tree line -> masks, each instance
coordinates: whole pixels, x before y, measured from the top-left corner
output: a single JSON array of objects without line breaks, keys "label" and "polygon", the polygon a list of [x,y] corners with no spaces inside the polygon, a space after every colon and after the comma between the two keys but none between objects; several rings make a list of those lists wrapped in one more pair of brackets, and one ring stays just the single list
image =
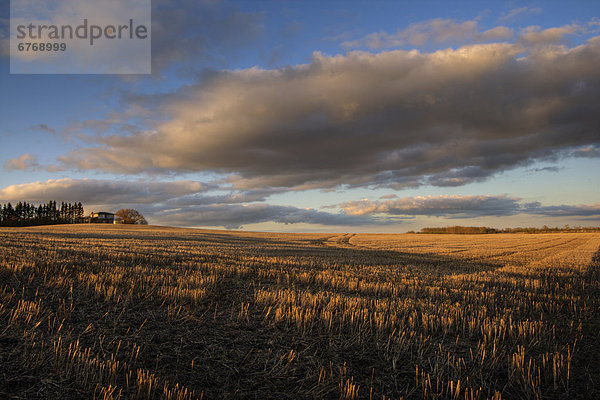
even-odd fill
[{"label": "tree line", "polygon": [[[569,232],[600,232],[600,227],[582,227],[578,226],[570,227],[568,224],[563,227],[553,227],[543,226],[542,228],[526,227],[508,228],[500,229],[488,227],[479,227],[457,226],[444,227],[422,228],[420,233],[429,234],[484,234],[507,233],[546,233]],[[415,233],[413,230],[407,233]]]},{"label": "tree line", "polygon": [[73,203],[67,203],[63,202],[59,204],[55,201],[50,201],[47,203],[36,206],[30,203],[20,201],[14,207],[10,202],[2,205],[0,208],[0,226],[32,226],[37,225],[60,224],[79,223],[84,221],[84,210],[81,202]]}]

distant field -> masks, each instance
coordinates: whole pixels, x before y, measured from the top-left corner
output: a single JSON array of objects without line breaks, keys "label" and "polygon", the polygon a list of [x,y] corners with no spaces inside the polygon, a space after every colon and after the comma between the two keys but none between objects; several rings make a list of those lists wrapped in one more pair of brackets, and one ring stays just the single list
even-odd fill
[{"label": "distant field", "polygon": [[138,226],[64,225],[50,227],[0,228],[0,398],[89,399],[299,398],[316,399],[600,399],[600,233],[464,235],[280,234],[210,231]]}]

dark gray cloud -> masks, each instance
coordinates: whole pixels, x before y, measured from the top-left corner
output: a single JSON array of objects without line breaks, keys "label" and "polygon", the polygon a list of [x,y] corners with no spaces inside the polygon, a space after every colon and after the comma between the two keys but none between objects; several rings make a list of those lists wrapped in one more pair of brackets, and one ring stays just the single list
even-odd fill
[{"label": "dark gray cloud", "polygon": [[191,227],[212,226],[220,226],[230,229],[236,229],[251,224],[266,222],[272,222],[284,224],[296,224],[301,223],[332,226],[361,226],[391,223],[368,216],[359,216],[347,215],[342,213],[336,214],[309,209],[303,209],[290,206],[273,205],[262,203],[253,203],[244,205],[236,204],[228,204],[193,206],[180,209],[154,213],[151,219],[153,223],[160,224]]},{"label": "dark gray cloud", "polygon": [[288,188],[330,188],[338,186],[385,186],[398,189],[422,185],[455,186],[483,180],[499,172],[539,160],[557,160],[565,156],[579,155],[573,150],[597,147],[600,143],[600,104],[597,100],[600,91],[600,36],[576,47],[554,46],[528,47],[518,43],[481,44],[427,53],[401,50],[377,53],[355,52],[333,57],[316,53],[309,64],[270,70],[252,69],[215,73],[201,82],[164,97],[145,98],[135,105],[161,117],[153,120],[146,129],[126,134],[106,134],[91,138],[98,147],[83,148],[59,158],[64,167],[120,173],[211,171],[228,175],[229,182],[241,189]]},{"label": "dark gray cloud", "polygon": [[523,210],[525,213],[550,217],[600,217],[600,202],[595,204],[585,205],[567,205],[547,206],[543,206],[538,202],[530,203],[525,205]]},{"label": "dark gray cloud", "polygon": [[32,129],[39,130],[48,133],[52,134],[56,134],[56,130],[47,124],[39,124],[34,126],[33,125]]},{"label": "dark gray cloud", "polygon": [[422,196],[402,198],[382,198],[376,201],[366,200],[345,202],[339,205],[348,215],[374,215],[378,214],[396,216],[432,216],[454,218],[469,218],[487,216],[504,216],[517,214],[522,211],[522,207],[519,203],[519,199],[505,195],[493,196],[451,196],[441,195],[439,196]]},{"label": "dark gray cloud", "polygon": [[535,173],[540,172],[558,172],[565,168],[563,167],[551,166],[548,166],[544,167],[528,169],[527,172]]},{"label": "dark gray cloud", "polygon": [[250,190],[248,191],[232,192],[225,194],[215,194],[197,193],[174,198],[169,200],[167,203],[167,207],[180,207],[204,205],[217,204],[235,204],[265,201],[270,195],[279,192],[275,190]]}]

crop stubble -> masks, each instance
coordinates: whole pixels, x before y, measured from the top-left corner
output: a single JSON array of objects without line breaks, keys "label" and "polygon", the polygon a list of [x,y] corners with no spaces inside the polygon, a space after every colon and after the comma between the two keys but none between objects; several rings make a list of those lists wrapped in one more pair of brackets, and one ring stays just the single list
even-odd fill
[{"label": "crop stubble", "polygon": [[0,229],[0,398],[154,398],[177,399],[206,398],[289,398],[522,399],[600,398],[600,283],[598,278],[600,233],[461,235],[279,234],[191,230],[173,228],[79,225]]}]

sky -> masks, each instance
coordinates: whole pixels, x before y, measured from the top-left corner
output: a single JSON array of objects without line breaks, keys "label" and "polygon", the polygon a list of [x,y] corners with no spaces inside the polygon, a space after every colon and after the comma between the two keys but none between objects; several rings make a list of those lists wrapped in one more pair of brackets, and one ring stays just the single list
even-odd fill
[{"label": "sky", "polygon": [[334,232],[402,232],[435,226],[600,226],[600,1],[239,1],[153,0],[151,75],[51,74],[10,74],[9,34],[10,16],[9,1],[0,1],[0,202],[82,201],[87,212],[135,208],[153,225],[270,231]]}]

